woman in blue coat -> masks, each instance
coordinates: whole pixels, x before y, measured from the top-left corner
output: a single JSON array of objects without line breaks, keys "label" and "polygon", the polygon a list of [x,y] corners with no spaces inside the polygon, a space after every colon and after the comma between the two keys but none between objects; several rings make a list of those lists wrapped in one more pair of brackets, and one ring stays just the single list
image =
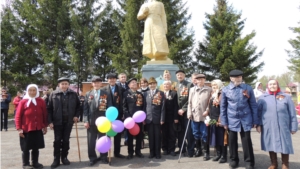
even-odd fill
[{"label": "woman in blue coat", "polygon": [[281,153],[282,159],[282,169],[288,169],[289,165],[289,155],[294,153],[293,149],[292,142],[291,134],[295,134],[298,128],[298,126],[295,109],[293,102],[290,96],[280,91],[280,88],[276,80],[270,80],[268,83],[268,92],[261,96],[258,101],[258,113],[260,120],[260,126],[257,127],[257,131],[261,133],[261,149],[269,152],[270,157],[271,161],[271,166],[267,169],[277,169],[278,165],[277,160],[277,153]]}]

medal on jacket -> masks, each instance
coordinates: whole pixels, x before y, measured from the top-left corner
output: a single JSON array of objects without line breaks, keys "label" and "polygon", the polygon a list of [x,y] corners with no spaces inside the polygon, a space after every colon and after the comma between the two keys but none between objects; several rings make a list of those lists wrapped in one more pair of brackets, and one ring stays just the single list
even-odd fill
[{"label": "medal on jacket", "polygon": [[188,95],[188,88],[185,86],[183,86],[183,89],[181,91],[180,96],[185,97],[189,96]]},{"label": "medal on jacket", "polygon": [[102,95],[104,96],[100,96],[100,98],[99,103],[100,101],[99,106],[99,111],[106,111],[107,103],[107,95]]},{"label": "medal on jacket", "polygon": [[121,97],[117,96],[116,103],[118,104],[120,100],[120,98]]},{"label": "medal on jacket", "polygon": [[161,104],[161,100],[162,96],[161,97],[160,92],[158,92],[158,93],[154,95],[152,102],[152,104],[156,105],[160,105]]}]

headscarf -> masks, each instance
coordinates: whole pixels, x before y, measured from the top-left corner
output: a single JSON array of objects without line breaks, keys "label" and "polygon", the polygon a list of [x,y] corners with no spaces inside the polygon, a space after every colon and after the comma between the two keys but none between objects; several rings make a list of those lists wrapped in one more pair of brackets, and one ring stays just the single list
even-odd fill
[{"label": "headscarf", "polygon": [[[268,81],[267,86],[268,93],[272,95],[274,94],[275,95],[281,91],[280,88],[278,81],[274,79],[272,79]],[[269,86],[269,82],[272,80],[276,81],[277,85],[277,91],[274,92],[270,91]]]},{"label": "headscarf", "polygon": [[216,83],[218,87],[218,88],[217,92],[214,92],[212,96],[212,98],[213,98],[217,97],[219,92],[221,91],[224,86],[221,80],[217,79],[216,79],[212,81],[212,83]]},{"label": "headscarf", "polygon": [[[37,105],[36,98],[40,96],[39,95],[38,86],[35,84],[29,84],[27,87],[26,91],[26,95],[22,98],[24,99],[28,99],[27,104],[27,106],[28,108],[31,102],[35,105]],[[32,88],[30,87],[35,87],[37,91],[37,92],[35,97],[30,97],[29,94],[29,88]]]}]

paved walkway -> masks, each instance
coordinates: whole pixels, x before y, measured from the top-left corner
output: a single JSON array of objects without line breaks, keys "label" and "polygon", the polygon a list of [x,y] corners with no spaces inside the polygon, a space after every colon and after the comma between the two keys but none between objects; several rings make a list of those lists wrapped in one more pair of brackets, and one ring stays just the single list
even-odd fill
[{"label": "paved walkway", "polygon": [[[104,169],[113,168],[123,169],[128,168],[164,168],[172,169],[176,168],[185,169],[191,169],[195,168],[200,169],[224,169],[229,168],[228,163],[223,164],[219,164],[211,160],[207,161],[203,161],[202,157],[198,158],[191,158],[183,157],[178,164],[178,156],[174,157],[169,155],[165,156],[162,156],[162,159],[148,159],[147,157],[149,154],[148,143],[146,140],[146,148],[141,151],[146,157],[142,159],[134,157],[132,160],[112,158],[111,166],[104,164],[98,163],[91,167],[88,166],[89,162],[87,154],[87,134],[82,123],[78,123],[78,127],[81,157],[81,162],[79,162],[75,127],[73,129],[70,140],[71,144],[71,148],[68,157],[72,164],[68,166],[59,165],[58,169],[73,169],[98,168],[100,167]],[[1,131],[1,169],[18,169],[22,168],[21,152],[19,144],[19,138],[12,122],[10,122],[8,132]],[[256,163],[256,169],[267,169],[270,163],[268,153],[260,150],[260,135],[254,130],[252,130],[252,138]],[[40,150],[40,155],[39,162],[43,164],[45,169],[49,169],[53,159],[53,131],[49,130],[45,137],[45,148]],[[290,156],[290,169],[300,169],[300,132],[299,132],[292,136],[295,154]],[[240,169],[245,167],[243,159],[241,144],[239,144]],[[127,155],[127,147],[123,146],[121,149],[121,154]],[[214,156],[214,149],[211,147],[211,156]],[[282,163],[279,155],[278,159],[280,164]]]}]

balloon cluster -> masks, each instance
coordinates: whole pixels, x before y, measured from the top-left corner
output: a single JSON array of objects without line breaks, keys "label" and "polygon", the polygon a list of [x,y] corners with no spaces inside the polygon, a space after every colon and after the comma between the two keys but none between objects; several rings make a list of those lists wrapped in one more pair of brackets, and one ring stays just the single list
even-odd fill
[{"label": "balloon cluster", "polygon": [[126,118],[123,125],[123,122],[119,120],[116,120],[119,114],[117,108],[113,107],[109,107],[106,111],[105,116],[98,117],[95,122],[96,125],[99,132],[107,134],[105,135],[107,136],[103,136],[99,139],[98,140],[96,144],[96,148],[100,153],[104,153],[108,152],[111,146],[111,141],[110,137],[113,137],[117,135],[117,133],[121,133],[124,129],[124,127],[129,130],[130,134],[135,135],[139,133],[140,129],[138,125],[135,123],[139,123],[144,121],[146,117],[146,113],[142,111],[138,111],[133,115],[132,119],[131,117]]},{"label": "balloon cluster", "polygon": [[126,118],[124,122],[124,126],[127,130],[128,128],[129,133],[134,136],[138,134],[140,131],[140,127],[136,124],[139,123],[140,123],[144,121],[146,117],[146,113],[142,111],[138,111],[136,112],[135,112],[132,118],[130,117]]}]

